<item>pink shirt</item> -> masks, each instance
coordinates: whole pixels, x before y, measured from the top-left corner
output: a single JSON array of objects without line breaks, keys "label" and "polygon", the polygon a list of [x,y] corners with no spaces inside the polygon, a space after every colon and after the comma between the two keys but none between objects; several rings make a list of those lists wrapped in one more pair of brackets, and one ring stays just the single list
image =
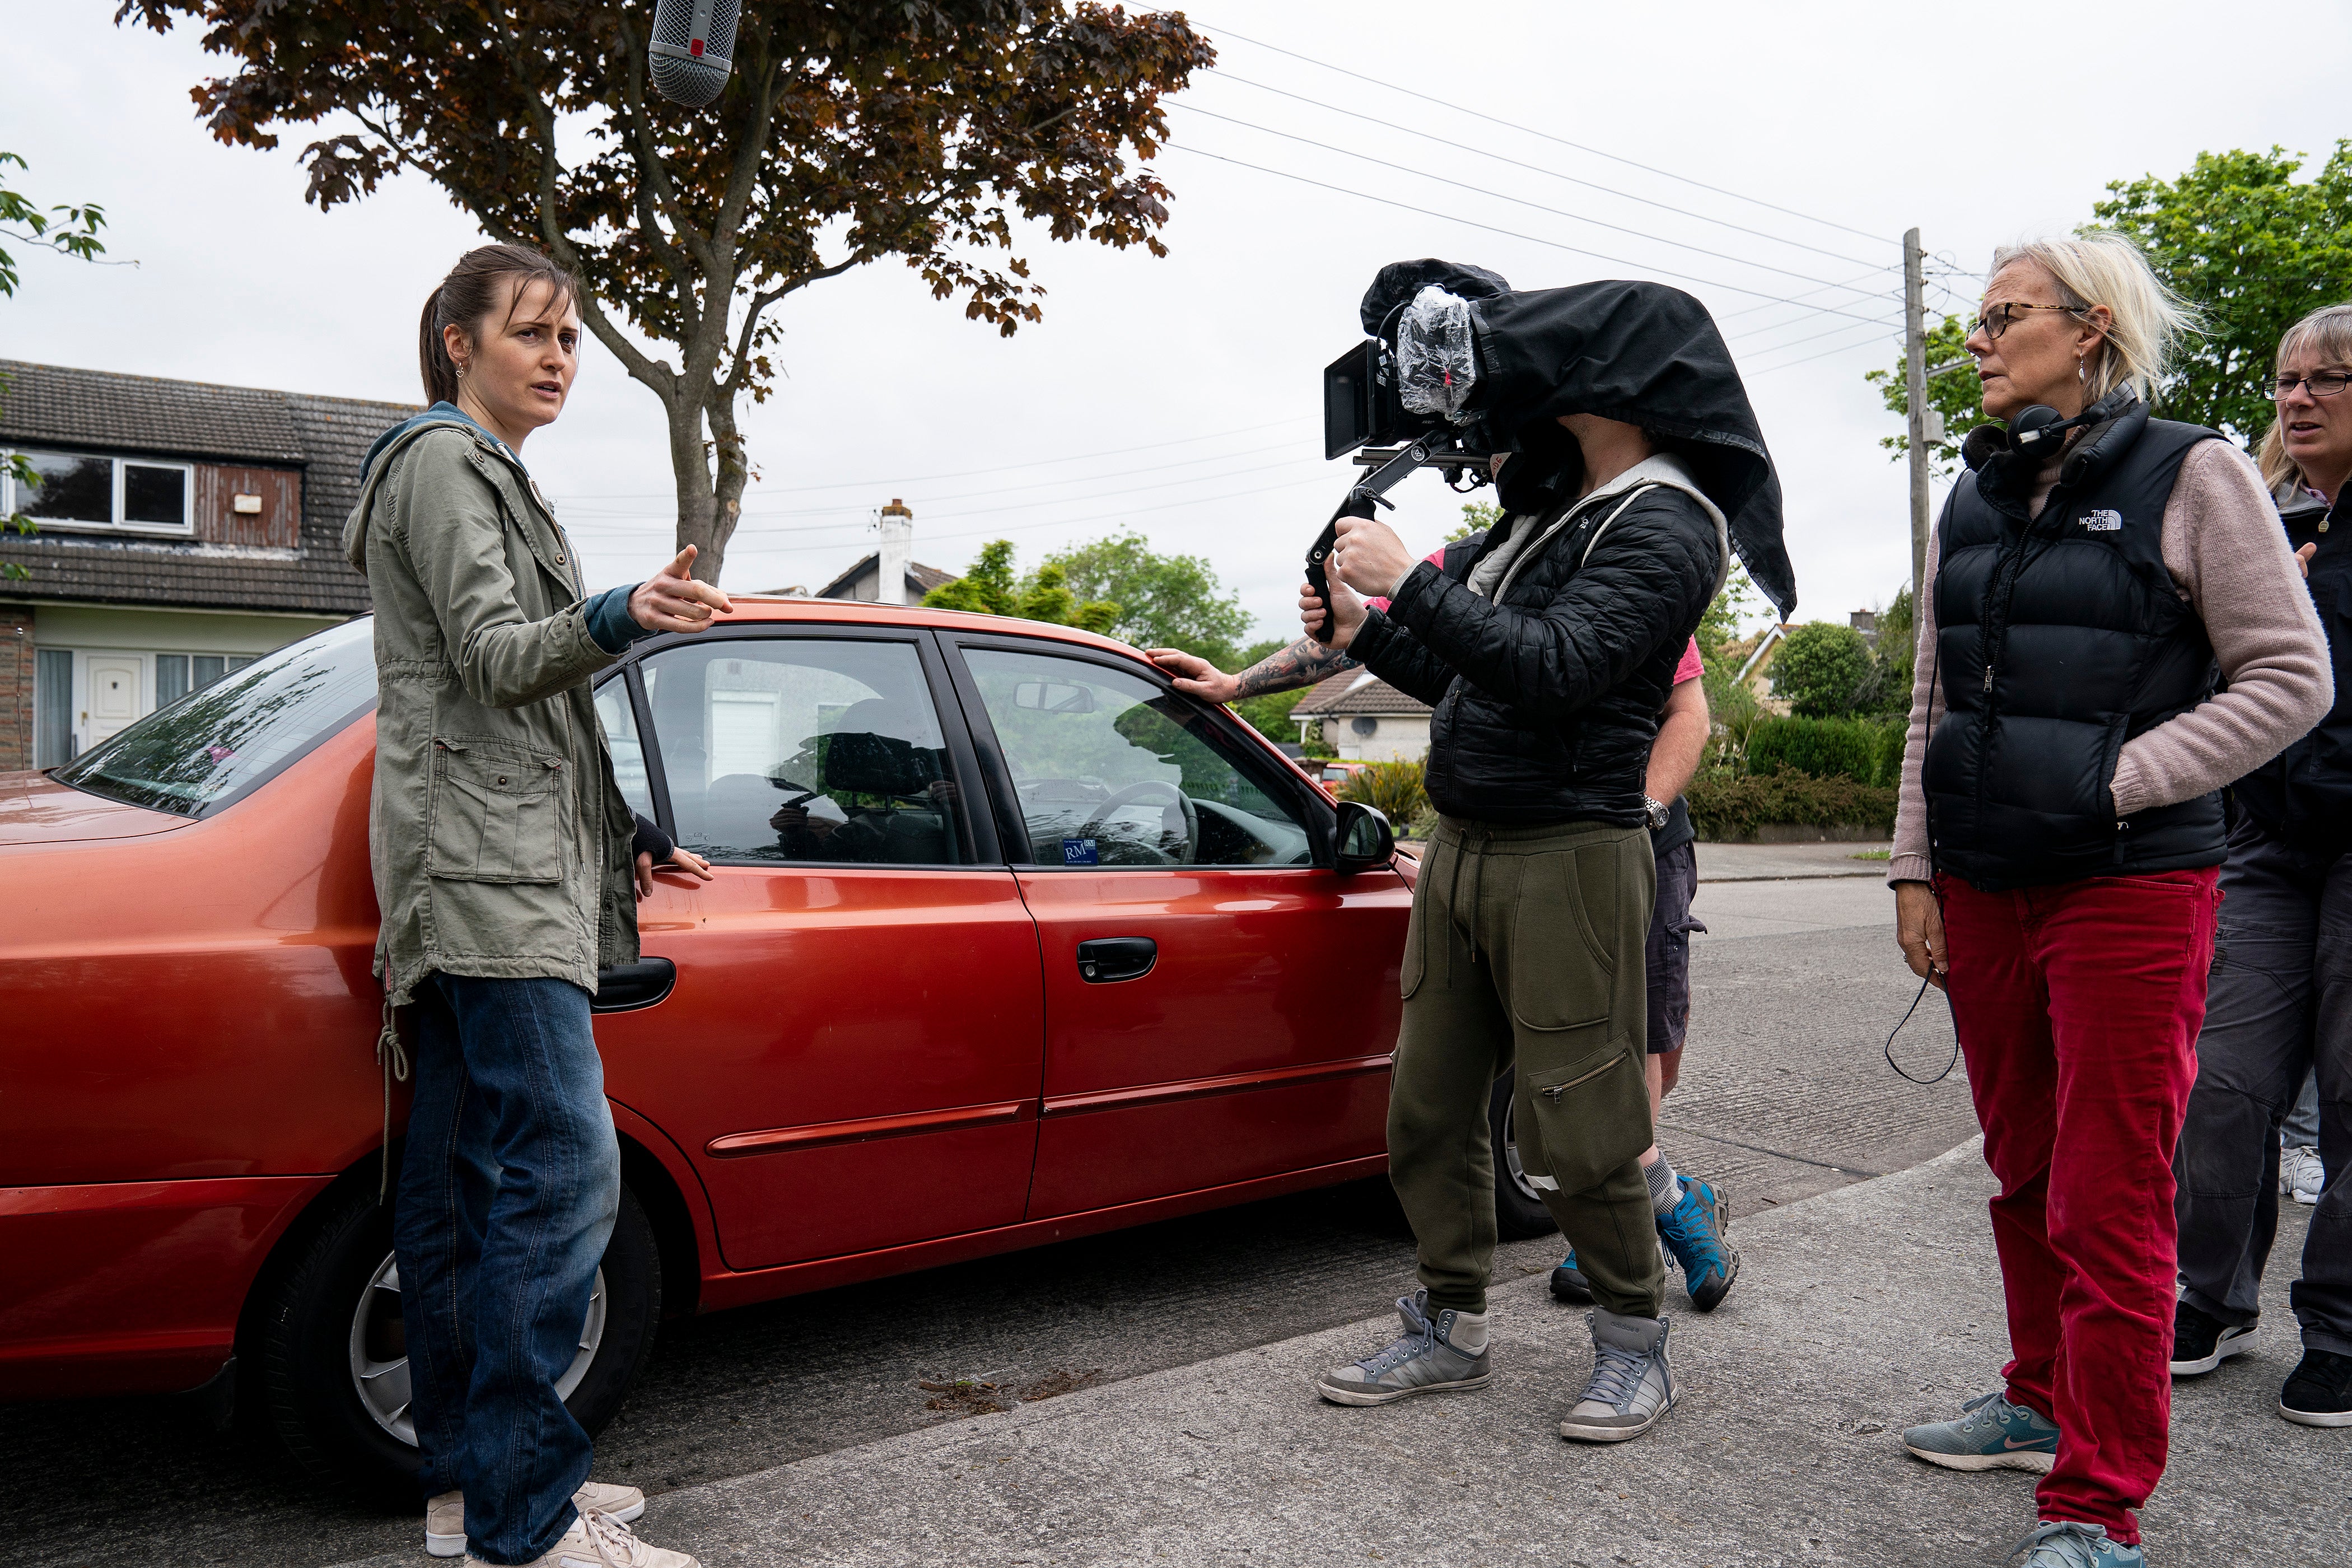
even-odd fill
[{"label": "pink shirt", "polygon": [[[1694,637],[1689,642],[1674,675],[1673,685],[1677,686],[1703,676],[1704,667],[1698,646]],[[1387,612],[1391,601],[1384,596],[1365,600],[1368,606]],[[1442,569],[1444,551],[1443,547],[1423,558],[1427,563]]]}]

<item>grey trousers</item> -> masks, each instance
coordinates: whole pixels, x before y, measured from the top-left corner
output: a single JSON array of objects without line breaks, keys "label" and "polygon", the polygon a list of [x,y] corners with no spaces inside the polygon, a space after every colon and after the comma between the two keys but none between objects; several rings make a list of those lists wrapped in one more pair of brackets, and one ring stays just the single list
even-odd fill
[{"label": "grey trousers", "polygon": [[2309,1072],[2315,1072],[2319,1114],[2317,1147],[2328,1178],[2304,1248],[2303,1273],[2290,1295],[2306,1348],[2352,1354],[2352,1189],[2340,1179],[2352,1161],[2352,854],[2329,861],[2305,855],[2242,818],[2231,836],[2205,1021],[2197,1044],[2199,1071],[2175,1157],[2179,1268],[2184,1300],[2223,1323],[2247,1326],[2257,1320],[2261,1278],[2277,1232],[2280,1128]]}]

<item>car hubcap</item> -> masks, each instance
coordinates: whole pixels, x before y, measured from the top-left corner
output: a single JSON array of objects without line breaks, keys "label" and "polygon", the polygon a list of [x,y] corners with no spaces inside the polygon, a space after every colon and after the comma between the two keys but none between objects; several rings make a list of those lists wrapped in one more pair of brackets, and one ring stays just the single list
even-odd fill
[{"label": "car hubcap", "polygon": [[[411,1382],[401,1308],[401,1286],[395,1257],[388,1256],[361,1292],[350,1331],[349,1358],[352,1382],[363,1407],[383,1429],[402,1443],[415,1447],[416,1440],[411,1408]],[[584,1377],[596,1354],[605,1327],[607,1309],[605,1280],[600,1267],[593,1282],[591,1300],[574,1358],[554,1385],[559,1397],[569,1398]]]},{"label": "car hubcap", "polygon": [[1521,1160],[1516,1140],[1516,1096],[1513,1100],[1505,1107],[1501,1152],[1507,1179],[1517,1191],[1530,1202],[1541,1203],[1541,1195],[1529,1180]]}]

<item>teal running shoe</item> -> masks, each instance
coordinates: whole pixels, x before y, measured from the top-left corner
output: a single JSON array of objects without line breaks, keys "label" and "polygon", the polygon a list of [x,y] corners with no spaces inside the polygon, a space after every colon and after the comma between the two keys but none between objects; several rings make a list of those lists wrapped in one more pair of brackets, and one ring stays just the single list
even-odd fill
[{"label": "teal running shoe", "polygon": [[1948,1468],[1970,1472],[2008,1467],[2046,1474],[2053,1466],[2060,1433],[2054,1424],[2028,1407],[2012,1404],[1998,1392],[1968,1402],[1961,1418],[1908,1428],[1902,1435],[1903,1445],[1911,1455]]},{"label": "teal running shoe", "polygon": [[2145,1560],[2141,1546],[2110,1540],[2104,1526],[2076,1521],[2045,1521],[2021,1540],[2007,1560],[2014,1564],[2022,1556],[2021,1568],[2144,1568]]},{"label": "teal running shoe", "polygon": [[1554,1298],[1564,1302],[1578,1304],[1591,1304],[1593,1300],[1588,1281],[1577,1266],[1574,1250],[1570,1247],[1562,1262],[1551,1271],[1549,1288]]},{"label": "teal running shoe", "polygon": [[1683,1272],[1690,1299],[1698,1311],[1710,1312],[1724,1300],[1738,1272],[1739,1256],[1723,1239],[1728,1218],[1727,1194],[1707,1182],[1683,1175],[1678,1178],[1683,1196],[1675,1207],[1657,1218],[1659,1234]]}]

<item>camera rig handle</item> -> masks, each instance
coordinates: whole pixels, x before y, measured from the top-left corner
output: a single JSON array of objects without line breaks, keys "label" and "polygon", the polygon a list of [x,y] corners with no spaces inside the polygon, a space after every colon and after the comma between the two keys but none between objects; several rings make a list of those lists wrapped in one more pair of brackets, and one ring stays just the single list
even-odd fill
[{"label": "camera rig handle", "polygon": [[1336,543],[1336,523],[1343,518],[1370,519],[1380,506],[1394,507],[1384,496],[1417,468],[1444,461],[1460,467],[1466,459],[1457,442],[1429,437],[1410,443],[1356,483],[1318,536],[1306,556],[1306,577],[1311,592],[1327,607],[1324,622],[1311,633],[1316,639],[1328,645],[1336,634],[1335,619],[1329,612],[1330,599],[1327,563]]}]

